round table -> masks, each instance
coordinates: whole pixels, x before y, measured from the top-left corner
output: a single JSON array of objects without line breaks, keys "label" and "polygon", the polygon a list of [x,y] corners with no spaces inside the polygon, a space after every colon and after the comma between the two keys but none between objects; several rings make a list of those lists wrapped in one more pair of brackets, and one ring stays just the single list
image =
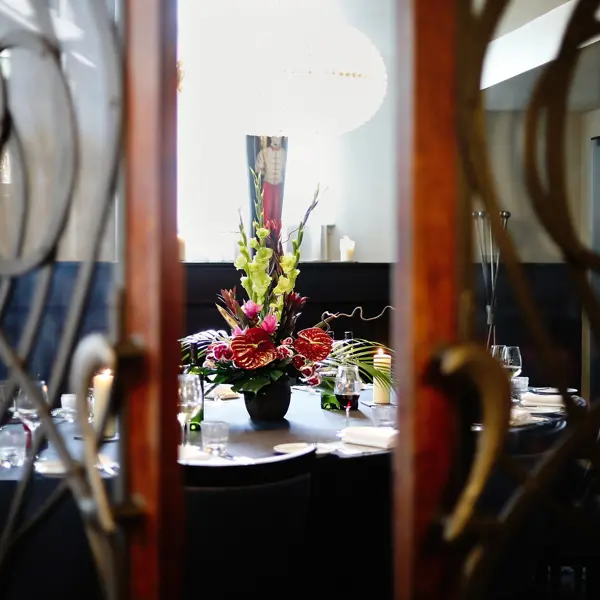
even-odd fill
[{"label": "round table", "polygon": [[[338,411],[323,410],[320,405],[320,393],[311,390],[293,389],[289,410],[284,421],[273,423],[253,423],[246,410],[243,398],[215,401],[206,399],[204,416],[206,420],[216,420],[229,422],[230,428],[228,450],[232,455],[246,456],[256,458],[274,455],[273,447],[279,444],[298,442],[338,442],[337,432],[347,426],[372,426],[371,407],[372,390],[364,390],[361,395],[358,410],[350,411],[350,418],[346,423],[346,410]],[[193,445],[200,445],[200,432],[191,432],[189,440]],[[336,452],[340,457],[351,458],[340,452]],[[388,452],[374,448],[372,452]]]}]

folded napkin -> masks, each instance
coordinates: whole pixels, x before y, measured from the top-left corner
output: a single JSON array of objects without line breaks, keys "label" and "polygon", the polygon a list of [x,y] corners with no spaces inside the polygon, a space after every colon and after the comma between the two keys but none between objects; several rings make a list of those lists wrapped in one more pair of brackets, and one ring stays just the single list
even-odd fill
[{"label": "folded napkin", "polygon": [[240,396],[239,393],[231,391],[232,386],[227,384],[219,384],[205,397],[210,398],[218,398],[222,400],[238,398]]},{"label": "folded napkin", "polygon": [[396,430],[390,427],[374,427],[367,426],[363,427],[348,427],[342,430],[341,438],[343,442],[353,444],[384,449],[392,448],[395,444],[395,439],[397,434]]},{"label": "folded napkin", "polygon": [[537,394],[530,392],[526,392],[521,397],[521,405],[526,406],[563,406],[564,403],[561,394]]},{"label": "folded napkin", "polygon": [[178,461],[192,461],[209,460],[211,457],[211,455],[203,451],[200,447],[189,444],[184,445],[180,445],[179,450]]},{"label": "folded napkin", "polygon": [[533,422],[532,416],[530,412],[524,409],[516,408],[512,408],[510,418],[510,425],[514,427],[524,425]]}]

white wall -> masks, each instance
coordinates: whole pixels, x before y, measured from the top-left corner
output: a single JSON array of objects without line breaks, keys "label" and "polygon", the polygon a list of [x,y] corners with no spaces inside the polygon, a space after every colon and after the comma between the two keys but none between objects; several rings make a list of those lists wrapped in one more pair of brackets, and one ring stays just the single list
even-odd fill
[{"label": "white wall", "polygon": [[[301,217],[318,182],[326,189],[321,204],[311,219],[312,226],[303,256],[304,260],[317,259],[320,224],[335,224],[333,249],[339,248],[338,239],[346,234],[356,241],[356,260],[367,262],[389,262],[394,260],[395,186],[395,135],[394,108],[396,104],[394,0],[309,0],[305,2],[294,0],[255,0],[240,4],[238,0],[180,0],[180,56],[186,73],[180,98],[179,150],[178,156],[179,186],[179,233],[186,239],[187,260],[208,260],[206,240],[211,239],[224,249],[211,256],[211,260],[231,260],[234,254],[238,207],[246,208],[249,202],[246,178],[245,141],[226,135],[227,114],[208,104],[210,91],[194,83],[190,72],[194,50],[199,48],[202,14],[230,14],[237,9],[264,10],[267,16],[274,10],[293,10],[310,11],[314,18],[339,18],[363,31],[379,50],[385,62],[388,75],[388,92],[382,107],[372,120],[355,131],[336,138],[290,138],[284,216],[291,224]],[[210,59],[217,61],[221,49],[214,49]],[[260,60],[257,56],[257,76],[260,71]],[[222,40],[227,45],[235,40]]]}]

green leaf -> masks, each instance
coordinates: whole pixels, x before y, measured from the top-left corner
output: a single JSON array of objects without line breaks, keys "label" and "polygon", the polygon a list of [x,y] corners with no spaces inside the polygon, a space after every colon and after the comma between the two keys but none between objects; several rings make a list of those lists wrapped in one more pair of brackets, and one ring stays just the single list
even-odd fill
[{"label": "green leaf", "polygon": [[254,377],[232,385],[232,390],[236,392],[247,392],[256,393],[271,382],[270,378],[267,376],[261,376],[257,377]]},{"label": "green leaf", "polygon": [[284,372],[283,371],[274,369],[269,372],[269,376],[272,381],[276,381],[281,378],[284,374]]}]

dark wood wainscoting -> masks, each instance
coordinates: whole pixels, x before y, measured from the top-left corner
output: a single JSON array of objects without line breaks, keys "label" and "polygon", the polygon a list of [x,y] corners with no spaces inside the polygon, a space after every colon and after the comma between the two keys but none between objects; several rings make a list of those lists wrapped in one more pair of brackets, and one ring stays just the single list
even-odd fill
[{"label": "dark wood wainscoting", "polygon": [[[310,327],[319,322],[326,311],[350,314],[356,307],[362,306],[365,319],[377,316],[390,303],[390,265],[381,263],[305,263],[300,265],[301,273],[298,279],[296,291],[309,298],[304,312],[299,319],[299,328]],[[240,293],[239,274],[231,264],[188,264],[186,271],[187,279],[186,334],[209,328],[223,328],[223,320],[215,309],[216,295],[221,289],[237,286]],[[358,314],[352,319],[341,317],[332,324],[336,339],[342,339],[345,331],[352,331],[355,337],[362,337],[385,344],[389,343],[390,313],[389,309],[380,319],[366,322],[361,320]]]},{"label": "dark wood wainscoting", "polygon": [[[297,290],[310,299],[299,323],[299,327],[310,327],[319,321],[325,311],[351,313],[355,307],[362,306],[365,318],[375,317],[391,302],[390,279],[391,265],[380,263],[304,263],[301,267]],[[581,310],[570,284],[564,264],[526,264],[525,269],[539,307],[557,345],[563,353],[569,372],[569,385],[580,389],[581,356]],[[185,319],[183,335],[210,328],[223,328],[223,321],[215,308],[216,296],[221,289],[239,285],[239,274],[231,264],[217,263],[191,264],[186,264]],[[62,327],[78,271],[78,263],[61,263],[57,268],[44,320],[30,367],[31,371],[45,378],[56,349],[57,332]],[[539,370],[528,330],[522,319],[504,272],[501,267],[498,283],[498,304],[496,316],[498,343],[520,346],[523,354],[525,374],[529,376],[532,385],[548,385],[547,379]],[[111,264],[99,263],[95,277],[91,305],[84,319],[81,335],[94,331],[107,331],[107,306],[110,295]],[[4,327],[12,344],[17,343],[29,311],[35,275],[20,279],[15,289],[5,319]],[[379,320],[364,322],[357,315],[352,319],[340,318],[333,323],[336,339],[342,339],[345,331],[351,330],[356,337],[363,337],[385,344],[389,342],[389,330],[393,312],[388,310]],[[481,340],[485,340],[485,316],[480,266],[475,264],[478,286],[477,327]],[[7,374],[0,371],[0,379]]]}]

